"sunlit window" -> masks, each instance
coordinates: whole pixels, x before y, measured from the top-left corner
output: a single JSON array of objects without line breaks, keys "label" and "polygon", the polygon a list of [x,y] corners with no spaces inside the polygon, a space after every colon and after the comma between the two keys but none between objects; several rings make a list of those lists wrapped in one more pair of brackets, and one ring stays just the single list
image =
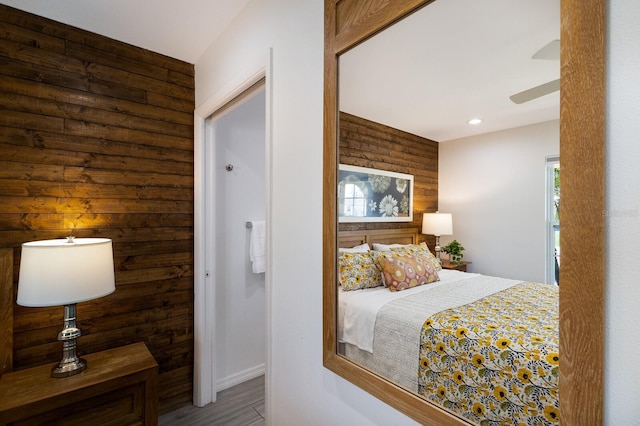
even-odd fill
[{"label": "sunlit window", "polygon": [[560,258],[560,162],[558,157],[549,157],[546,162],[547,172],[547,233],[547,282],[559,284]]},{"label": "sunlit window", "polygon": [[344,197],[343,201],[344,213],[345,216],[357,216],[361,217],[366,216],[366,196],[358,185],[351,183],[347,183],[344,187]]}]

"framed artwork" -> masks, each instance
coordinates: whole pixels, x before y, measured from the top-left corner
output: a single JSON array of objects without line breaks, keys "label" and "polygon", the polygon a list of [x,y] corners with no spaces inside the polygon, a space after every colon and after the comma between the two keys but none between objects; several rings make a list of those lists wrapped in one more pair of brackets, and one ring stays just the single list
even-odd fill
[{"label": "framed artwork", "polygon": [[412,175],[361,167],[340,164],[338,180],[338,210],[339,222],[411,222],[413,218],[413,190],[414,176]]}]

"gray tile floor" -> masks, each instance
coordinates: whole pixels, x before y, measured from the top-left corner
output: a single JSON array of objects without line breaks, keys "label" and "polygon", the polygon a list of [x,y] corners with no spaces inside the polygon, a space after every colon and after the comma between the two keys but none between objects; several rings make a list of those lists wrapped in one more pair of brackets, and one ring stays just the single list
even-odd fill
[{"label": "gray tile floor", "polygon": [[201,408],[190,405],[160,416],[159,421],[159,426],[211,426],[215,425],[236,426],[265,426],[265,404],[264,400],[265,390],[264,375],[219,392],[217,401]]}]

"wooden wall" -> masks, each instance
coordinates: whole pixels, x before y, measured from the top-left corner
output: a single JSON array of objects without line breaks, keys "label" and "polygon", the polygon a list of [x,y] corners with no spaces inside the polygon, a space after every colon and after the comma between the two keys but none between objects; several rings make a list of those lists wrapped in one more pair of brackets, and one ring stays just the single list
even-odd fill
[{"label": "wooden wall", "polygon": [[[78,237],[107,237],[113,240],[116,275],[116,292],[106,297],[78,305],[78,317],[83,336],[78,340],[81,355],[143,340],[160,365],[160,413],[191,402],[193,363],[193,142],[194,66],[155,53],[0,5],[0,248],[14,248],[14,282],[18,279],[21,242],[57,238],[72,234]],[[61,360],[62,350],[55,337],[62,326],[63,308],[27,308],[14,306],[14,367],[18,369]]]},{"label": "wooden wall", "polygon": [[[414,189],[413,222],[377,223],[339,223],[339,230],[381,229],[386,228],[416,227],[422,228],[422,214],[426,212],[436,212],[438,204],[438,143],[433,141],[349,114],[341,112],[339,124],[339,163],[344,164],[372,168],[414,175]],[[435,242],[434,237],[431,236],[425,239],[432,248]]]}]

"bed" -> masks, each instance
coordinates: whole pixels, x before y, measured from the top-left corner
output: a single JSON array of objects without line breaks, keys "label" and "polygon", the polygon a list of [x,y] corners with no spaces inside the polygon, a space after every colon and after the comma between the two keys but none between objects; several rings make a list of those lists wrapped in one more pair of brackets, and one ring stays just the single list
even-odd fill
[{"label": "bed", "polygon": [[[425,285],[410,285],[393,292],[393,284],[369,283],[380,279],[387,272],[380,257],[407,264],[415,260],[418,266],[434,260],[426,245],[417,244],[417,229],[405,228],[400,230],[350,231],[339,234],[340,262],[338,300],[338,341],[341,354],[381,376],[449,410],[473,424],[559,424],[558,393],[558,286],[527,282],[452,270],[438,270],[434,263],[436,280],[431,272],[425,272]],[[375,246],[381,250],[364,251]]]}]

